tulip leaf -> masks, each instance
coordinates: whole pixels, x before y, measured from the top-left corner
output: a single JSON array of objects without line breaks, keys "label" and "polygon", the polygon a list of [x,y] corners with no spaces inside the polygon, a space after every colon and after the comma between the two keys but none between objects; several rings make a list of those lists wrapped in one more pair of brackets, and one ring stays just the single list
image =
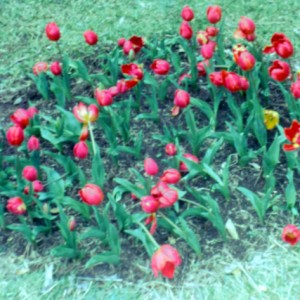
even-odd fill
[{"label": "tulip leaf", "polygon": [[112,251],[107,251],[109,252],[103,252],[102,254],[98,254],[93,256],[89,259],[85,265],[86,268],[89,268],[102,263],[117,264],[120,262],[120,258],[118,254],[117,254]]}]

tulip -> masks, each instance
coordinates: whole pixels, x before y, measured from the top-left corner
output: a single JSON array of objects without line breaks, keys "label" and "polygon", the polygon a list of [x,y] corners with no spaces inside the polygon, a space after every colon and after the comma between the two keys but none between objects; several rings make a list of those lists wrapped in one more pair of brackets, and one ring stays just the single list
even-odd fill
[{"label": "tulip", "polygon": [[185,73],[181,75],[178,80],[178,84],[182,84],[181,83],[186,81],[187,80],[192,78],[190,74]]},{"label": "tulip", "polygon": [[190,94],[183,90],[178,89],[175,91],[174,104],[176,106],[182,108],[184,108],[188,106],[190,102]]},{"label": "tulip", "polygon": [[113,98],[111,94],[108,90],[100,90],[98,87],[95,91],[95,97],[97,101],[100,106],[110,106],[113,102]]},{"label": "tulip", "polygon": [[169,190],[170,189],[167,183],[160,181],[156,184],[156,185],[151,188],[150,194],[155,197],[159,198],[159,197],[163,195],[161,194]]},{"label": "tulip", "polygon": [[242,16],[238,24],[239,29],[246,35],[249,35],[254,33],[256,28],[256,26],[253,20],[247,17],[243,16]]},{"label": "tulip", "polygon": [[125,55],[129,55],[132,52],[134,52],[133,47],[132,41],[131,43],[129,40],[125,40],[124,44],[123,45],[123,52]]},{"label": "tulip", "polygon": [[45,30],[47,36],[49,40],[54,41],[58,41],[60,38],[60,32],[59,28],[55,22],[52,22],[47,24]]},{"label": "tulip", "polygon": [[[34,193],[36,193],[41,192],[44,188],[43,184],[40,182],[42,181],[36,180],[32,182],[32,185]],[[27,186],[25,187],[23,192],[27,195],[29,192],[29,188],[30,190],[29,186]]]},{"label": "tulip", "polygon": [[150,234],[153,235],[155,233],[157,226],[157,221],[156,214],[154,213],[150,215],[145,221],[145,225],[151,224],[150,230]]},{"label": "tulip", "polygon": [[168,188],[167,190],[162,191],[161,195],[158,199],[159,203],[159,208],[164,208],[171,207],[178,199],[178,193],[176,190]]},{"label": "tulip", "polygon": [[193,20],[194,16],[194,12],[193,11],[190,7],[186,5],[182,10],[181,12],[181,16],[183,20],[188,22],[192,20]]},{"label": "tulip", "polygon": [[292,151],[297,150],[300,146],[300,122],[296,121],[298,120],[293,120],[291,127],[287,128],[284,128],[284,132],[286,139],[292,144],[284,144],[283,146],[283,150],[286,151]]},{"label": "tulip", "polygon": [[224,87],[232,93],[237,92],[241,90],[241,83],[240,76],[237,74],[233,72],[222,71],[223,81],[223,83]]},{"label": "tulip", "polygon": [[205,31],[206,31],[206,32],[209,37],[213,37],[217,36],[217,35],[219,31],[219,29],[215,27],[211,26],[210,26],[208,27],[207,27]]},{"label": "tulip", "polygon": [[81,141],[76,144],[75,145],[73,149],[74,156],[80,159],[85,159],[88,155],[89,150],[87,144],[86,145],[85,141]]},{"label": "tulip", "polygon": [[209,66],[209,60],[205,60],[203,61],[202,61],[197,64],[198,76],[206,76],[206,68],[204,68]]},{"label": "tulip", "polygon": [[176,184],[180,181],[181,177],[181,175],[179,171],[175,169],[167,169],[167,170],[163,172],[162,177],[161,175],[160,180],[168,184]]},{"label": "tulip", "polygon": [[88,30],[86,31],[85,31],[83,35],[84,35],[85,42],[90,45],[92,46],[93,45],[97,44],[98,40],[98,36],[94,31]]},{"label": "tulip", "polygon": [[21,215],[26,213],[26,206],[22,199],[19,197],[13,197],[8,200],[6,207],[9,212],[16,215]]},{"label": "tulip", "polygon": [[28,113],[27,110],[21,108],[19,109],[18,109],[12,114],[10,118],[11,120],[14,124],[19,126],[24,129],[25,128],[28,126],[30,120],[29,119]]},{"label": "tulip", "polygon": [[[183,157],[189,160],[194,162],[195,163],[199,163],[199,159],[194,155],[187,153],[183,155]],[[180,162],[179,169],[180,171],[185,172],[189,171],[189,170],[187,166],[184,162]]]},{"label": "tulip", "polygon": [[243,52],[247,51],[247,49],[244,45],[240,44],[235,44],[237,45],[234,45],[232,50],[233,52],[233,56],[235,63],[238,63],[238,59],[240,54]]},{"label": "tulip", "polygon": [[274,43],[274,48],[276,53],[283,58],[286,59],[292,56],[294,52],[294,49],[292,43],[287,39],[284,40],[279,42]]},{"label": "tulip", "polygon": [[31,136],[28,141],[27,143],[27,147],[28,151],[30,151],[39,150],[40,146],[39,139],[37,137],[33,136]]},{"label": "tulip", "polygon": [[155,74],[160,75],[165,75],[169,73],[170,67],[170,63],[165,60],[159,59],[155,59],[157,60],[154,60],[150,67]]},{"label": "tulip", "polygon": [[207,59],[207,60],[212,58],[213,57],[216,45],[217,44],[213,41],[210,41],[206,44],[205,44],[202,46],[200,51],[203,58]]},{"label": "tulip", "polygon": [[73,113],[77,120],[82,123],[87,124],[90,122],[95,122],[97,119],[99,115],[99,111],[97,106],[94,104],[92,104],[88,106],[81,102],[80,103],[76,105],[73,109]]},{"label": "tulip", "polygon": [[147,175],[151,176],[155,176],[159,171],[159,168],[157,164],[154,160],[155,159],[150,158],[146,158],[144,161],[144,171],[145,171]]},{"label": "tulip", "polygon": [[104,199],[104,195],[102,189],[98,186],[94,184],[86,184],[79,192],[80,198],[81,196],[82,201],[89,205],[94,206],[101,204]]},{"label": "tulip", "polygon": [[56,61],[54,62],[50,65],[50,71],[51,71],[53,75],[58,76],[62,74],[62,68],[60,62]]},{"label": "tulip", "polygon": [[119,47],[123,47],[126,40],[125,38],[121,38],[117,40],[119,41],[117,42]]},{"label": "tulip", "polygon": [[136,64],[132,63],[128,64],[126,64],[121,66],[121,70],[123,74],[131,76],[140,80],[143,78],[143,72],[141,68]]},{"label": "tulip", "polygon": [[165,277],[166,277],[170,279],[174,278],[175,268],[180,265],[182,261],[180,256],[177,250],[171,246],[167,244],[165,244],[160,247],[153,255],[151,261],[151,267],[155,277],[158,277],[159,271]]},{"label": "tulip", "polygon": [[133,50],[136,55],[141,50],[144,45],[144,41],[142,37],[136,36],[132,36],[129,40],[132,44]]},{"label": "tulip", "polygon": [[25,166],[22,172],[22,177],[27,180],[32,182],[36,180],[37,180],[38,174],[38,173],[35,167],[31,166]]},{"label": "tulip", "polygon": [[289,77],[290,73],[290,68],[289,64],[283,61],[277,60],[275,60],[272,65],[273,66],[270,66],[268,70],[269,72],[270,77],[271,77],[275,80],[280,82],[285,80]]},{"label": "tulip", "polygon": [[36,107],[29,107],[27,110],[27,112],[30,120],[31,119],[35,116],[34,115],[38,113],[38,111]]},{"label": "tulip", "polygon": [[239,76],[240,82],[240,90],[244,91],[248,90],[250,85],[248,80],[247,78],[243,76]]},{"label": "tulip", "polygon": [[184,21],[183,21],[180,27],[180,28],[179,32],[181,36],[185,39],[189,40],[191,39],[193,35],[193,31],[191,27],[188,22]]},{"label": "tulip", "polygon": [[207,18],[210,23],[215,24],[219,22],[221,20],[222,16],[222,11],[220,6],[214,5],[216,6],[209,6],[207,10]]},{"label": "tulip", "polygon": [[290,89],[293,96],[297,99],[299,99],[300,97],[300,80],[295,81],[297,82],[293,82]]},{"label": "tulip", "polygon": [[254,68],[256,62],[255,58],[251,53],[247,51],[244,51],[239,54],[237,59],[237,63],[242,70],[247,71],[248,71]]},{"label": "tulip", "polygon": [[149,214],[154,213],[158,210],[160,204],[159,203],[153,196],[145,196],[141,198],[141,203],[140,203],[143,210],[145,212]]},{"label": "tulip", "polygon": [[16,126],[16,125],[9,128],[6,133],[6,137],[8,142],[11,146],[20,146],[22,143],[24,139],[24,131],[20,126]]},{"label": "tulip", "polygon": [[171,143],[167,144],[165,147],[165,151],[168,156],[173,156],[177,154],[177,149],[175,144]]},{"label": "tulip", "polygon": [[197,34],[196,38],[198,43],[202,46],[208,43],[209,41],[209,37],[207,32],[205,31],[199,31]]},{"label": "tulip", "polygon": [[113,86],[109,88],[108,89],[108,90],[112,97],[114,97],[118,95],[119,94],[118,87],[117,86]]},{"label": "tulip", "polygon": [[73,216],[69,219],[68,223],[68,227],[70,231],[74,231],[76,227],[76,221],[74,217]]},{"label": "tulip", "polygon": [[293,246],[297,244],[300,240],[300,230],[295,225],[289,224],[284,227],[282,234],[282,239],[283,241],[288,243]]},{"label": "tulip", "polygon": [[33,67],[33,69],[32,69],[34,74],[37,75],[43,72],[46,72],[48,69],[48,64],[45,62],[40,62],[36,63]]},{"label": "tulip", "polygon": [[209,76],[210,80],[212,83],[213,84],[217,86],[223,86],[223,77],[221,72],[212,72]]},{"label": "tulip", "polygon": [[82,127],[81,133],[79,139],[80,141],[84,141],[88,138],[89,134],[88,127],[89,126],[85,125]]},{"label": "tulip", "polygon": [[249,34],[245,36],[245,37],[247,41],[252,42],[256,39],[256,36],[254,32],[253,34]]},{"label": "tulip", "polygon": [[278,112],[271,110],[264,110],[263,113],[264,119],[264,123],[267,129],[267,130],[271,130],[275,128],[279,123],[279,116]]}]

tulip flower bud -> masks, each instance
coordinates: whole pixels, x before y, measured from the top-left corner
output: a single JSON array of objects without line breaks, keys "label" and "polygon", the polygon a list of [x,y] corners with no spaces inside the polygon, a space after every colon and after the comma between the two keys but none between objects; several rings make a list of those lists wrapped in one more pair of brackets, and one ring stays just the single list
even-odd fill
[{"label": "tulip flower bud", "polygon": [[24,133],[23,129],[19,126],[13,126],[9,128],[6,133],[6,137],[8,142],[11,146],[20,146],[22,143],[24,139]]},{"label": "tulip flower bud", "polygon": [[237,74],[233,72],[222,71],[223,79],[223,81],[224,87],[232,93],[237,92],[241,90],[241,82],[240,78],[242,78]]},{"label": "tulip flower bud", "polygon": [[193,11],[190,7],[186,5],[182,10],[181,15],[182,19],[185,21],[189,22],[189,21],[193,20],[194,16],[194,12]]},{"label": "tulip flower bud", "polygon": [[117,40],[119,41],[117,42],[119,47],[123,47],[125,42],[126,42],[126,39],[125,38],[121,38]]},{"label": "tulip flower bud", "polygon": [[198,76],[206,76],[206,68],[204,68],[209,66],[209,60],[205,60],[203,61],[202,61],[197,64]]},{"label": "tulip flower bud", "polygon": [[213,84],[217,86],[223,86],[223,81],[222,72],[212,72],[209,76],[210,80],[212,83]]},{"label": "tulip flower bud", "polygon": [[175,144],[171,143],[167,144],[165,147],[165,151],[168,156],[173,156],[177,154],[177,149]]},{"label": "tulip flower bud", "polygon": [[[44,188],[43,184],[40,182],[42,181],[36,180],[32,182],[32,185],[34,193],[36,193],[41,192]],[[25,187],[23,192],[27,195],[29,192],[29,186],[27,186]]]},{"label": "tulip flower bud", "polygon": [[177,250],[171,246],[167,244],[165,244],[160,247],[153,255],[151,261],[151,267],[155,277],[158,277],[159,271],[165,277],[170,279],[174,278],[174,275],[176,267],[180,265],[182,262],[182,260]]},{"label": "tulip flower bud", "polygon": [[205,31],[199,31],[197,34],[196,38],[198,43],[202,46],[208,43],[209,41],[209,37],[207,32]]},{"label": "tulip flower bud", "polygon": [[45,30],[47,36],[49,40],[54,41],[58,41],[60,38],[60,32],[59,28],[55,22],[52,22],[47,24]]},{"label": "tulip flower bud", "polygon": [[131,41],[127,40],[126,39],[123,45],[123,52],[125,55],[129,55],[132,50],[133,52],[133,43]]},{"label": "tulip flower bud", "polygon": [[272,65],[270,66],[268,70],[270,77],[271,77],[275,80],[280,82],[285,80],[289,77],[290,73],[290,67],[288,63],[283,61],[278,60],[274,60]]},{"label": "tulip flower bud", "polygon": [[283,241],[288,243],[293,246],[297,244],[300,240],[300,230],[295,225],[289,224],[284,227],[282,234],[282,239]]},{"label": "tulip flower bud", "polygon": [[15,198],[10,198],[7,203],[6,207],[9,212],[16,215],[21,215],[26,213],[26,206],[22,199],[19,197],[13,197]]},{"label": "tulip flower bud", "polygon": [[180,27],[180,28],[179,32],[181,36],[185,39],[189,40],[191,39],[193,35],[193,31],[191,27],[188,22],[184,21],[183,21]]},{"label": "tulip flower bud", "polygon": [[210,41],[206,44],[205,44],[202,46],[200,51],[203,58],[205,58],[207,60],[211,59],[213,57],[216,45],[217,44],[213,41]]},{"label": "tulip flower bud", "polygon": [[141,198],[141,203],[140,203],[143,210],[145,212],[150,214],[151,213],[155,213],[158,209],[160,204],[159,203],[153,196],[145,196]]},{"label": "tulip flower bud", "polygon": [[167,170],[163,172],[162,177],[161,175],[160,180],[168,184],[176,184],[180,181],[181,177],[181,175],[179,171],[175,169],[167,169]]},{"label": "tulip flower bud", "polygon": [[300,80],[295,81],[297,82],[293,82],[290,89],[292,94],[295,97],[293,98],[299,99],[300,97]]},{"label": "tulip flower bud", "polygon": [[207,19],[210,23],[215,24],[219,22],[221,20],[222,16],[222,11],[220,6],[214,5],[216,6],[209,6],[207,10]]},{"label": "tulip flower bud", "polygon": [[147,175],[151,176],[155,176],[159,171],[159,168],[157,164],[154,160],[155,159],[150,158],[146,158],[144,161],[144,169]]},{"label": "tulip flower bud", "polygon": [[192,78],[190,74],[185,73],[181,75],[178,80],[178,84],[181,84],[183,82],[189,81],[187,80]]},{"label": "tulip flower bud", "polygon": [[79,139],[80,141],[84,141],[88,138],[89,134],[88,127],[89,126],[85,125],[82,127],[81,133]]},{"label": "tulip flower bud", "polygon": [[190,102],[190,94],[183,90],[177,89],[175,93],[174,101],[174,105],[180,107],[180,108],[184,108],[188,106]]},{"label": "tulip flower bud", "polygon": [[165,60],[159,59],[155,59],[157,60],[154,60],[150,67],[155,74],[160,75],[165,75],[169,73],[170,68],[170,64]]},{"label": "tulip flower bud", "polygon": [[240,53],[237,58],[237,63],[242,70],[247,71],[248,71],[254,68],[256,62],[255,58],[251,53],[247,51],[244,51]]},{"label": "tulip flower bud", "polygon": [[[123,74],[131,76],[137,78],[139,80],[141,80],[143,77],[143,73],[142,69],[138,65],[134,63],[129,63],[131,64],[126,64],[121,66],[121,70]],[[108,89],[107,92],[109,92]]]},{"label": "tulip flower bud", "polygon": [[12,122],[16,125],[17,125],[23,128],[23,129],[27,127],[29,123],[29,118],[27,110],[21,108],[19,109],[18,109],[12,114],[10,118]]},{"label": "tulip flower bud", "polygon": [[37,137],[33,136],[31,136],[28,141],[27,143],[27,147],[28,151],[30,151],[39,150],[40,146],[39,139]]},{"label": "tulip flower bud", "polygon": [[27,110],[27,112],[30,120],[31,119],[35,116],[34,115],[38,113],[38,111],[36,107],[29,107]]},{"label": "tulip flower bud", "polygon": [[70,231],[74,231],[76,227],[76,221],[74,217],[72,217],[69,219],[68,226],[68,227]]},{"label": "tulip flower bud", "polygon": [[95,97],[97,101],[100,106],[110,106],[113,102],[113,98],[111,94],[108,90],[101,90],[97,88],[95,91]]},{"label": "tulip flower bud", "polygon": [[37,180],[38,176],[38,173],[35,167],[31,166],[25,166],[22,172],[22,177],[27,180],[32,182],[36,180]]},{"label": "tulip flower bud", "polygon": [[[187,159],[196,163],[199,163],[199,159],[194,155],[187,153],[182,156]],[[189,171],[187,166],[184,162],[180,162],[179,169],[180,171],[185,172]]]},{"label": "tulip flower bud", "polygon": [[91,45],[95,45],[98,41],[98,35],[94,32],[90,30],[88,30],[84,32],[84,38],[87,44]]},{"label": "tulip flower bud", "polygon": [[240,90],[244,91],[248,90],[250,85],[248,79],[246,77],[242,76],[239,77],[240,81]]},{"label": "tulip flower bud", "polygon": [[50,71],[51,71],[53,75],[58,76],[62,74],[62,68],[60,62],[56,61],[54,62],[50,65]]},{"label": "tulip flower bud", "polygon": [[243,16],[242,16],[238,24],[239,29],[246,35],[249,35],[254,33],[256,28],[256,26],[253,20],[247,17]]},{"label": "tulip flower bud", "polygon": [[206,31],[209,37],[213,37],[217,36],[217,35],[219,31],[219,29],[215,27],[211,26],[210,26],[206,28]]},{"label": "tulip flower bud", "polygon": [[159,204],[159,208],[164,208],[171,207],[178,199],[178,192],[175,190],[169,188],[168,190],[164,191],[160,197],[158,198]]},{"label": "tulip flower bud", "polygon": [[118,95],[119,93],[118,87],[117,86],[113,86],[108,89],[108,90],[112,97],[114,97]]},{"label": "tulip flower bud", "polygon": [[79,192],[80,198],[81,196],[82,201],[89,205],[94,206],[101,204],[104,199],[104,195],[102,189],[98,186],[94,184],[86,184]]},{"label": "tulip flower bud", "polygon": [[32,69],[34,74],[37,75],[43,72],[46,72],[48,69],[48,64],[45,62],[40,62],[36,63],[33,67],[33,69]]},{"label": "tulip flower bud", "polygon": [[88,156],[89,150],[87,144],[86,145],[85,141],[81,141],[76,144],[75,145],[73,149],[74,156],[80,159],[84,159]]}]

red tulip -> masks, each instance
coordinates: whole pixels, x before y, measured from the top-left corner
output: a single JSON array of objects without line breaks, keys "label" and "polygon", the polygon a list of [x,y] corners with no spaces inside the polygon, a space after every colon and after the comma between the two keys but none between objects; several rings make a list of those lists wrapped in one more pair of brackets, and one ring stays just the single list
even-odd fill
[{"label": "red tulip", "polygon": [[53,75],[58,76],[62,74],[62,68],[60,62],[56,61],[52,63],[50,67],[50,71],[51,71]]},{"label": "red tulip", "polygon": [[80,159],[85,159],[88,155],[89,150],[87,145],[86,142],[81,140],[76,144],[75,145],[73,149],[74,156]]},{"label": "red tulip", "polygon": [[39,150],[40,146],[39,139],[37,137],[33,136],[31,136],[28,141],[27,143],[27,147],[28,151],[30,151]]},{"label": "red tulip", "polygon": [[296,121],[298,120],[293,120],[291,127],[287,128],[284,128],[284,132],[286,139],[292,144],[284,144],[283,146],[283,150],[286,151],[293,151],[299,149],[300,145],[300,122]]},{"label": "red tulip", "polygon": [[271,39],[271,41],[272,45],[266,46],[264,47],[263,52],[263,53],[268,54],[275,52],[280,56],[283,58],[288,58],[293,55],[294,51],[293,45],[292,44],[290,40],[282,33],[274,33],[274,34]]},{"label": "red tulip", "polygon": [[10,118],[11,120],[14,124],[19,126],[24,129],[25,128],[28,126],[30,120],[29,119],[28,113],[27,110],[21,108],[19,109],[18,109],[12,114]]},{"label": "red tulip", "polygon": [[215,24],[219,22],[221,20],[222,16],[222,11],[220,6],[214,5],[216,6],[209,6],[207,10],[207,18],[210,23]]},{"label": "red tulip", "polygon": [[76,227],[76,221],[74,217],[73,216],[69,219],[68,223],[68,227],[70,231],[74,231]]},{"label": "red tulip", "polygon": [[73,113],[77,120],[82,123],[87,124],[90,122],[95,122],[97,119],[99,115],[99,111],[98,107],[94,104],[91,104],[88,106],[81,102],[80,103],[73,107]]},{"label": "red tulip", "polygon": [[182,261],[180,256],[177,250],[171,246],[167,244],[165,244],[160,247],[153,255],[151,261],[151,267],[155,277],[158,277],[159,271],[165,277],[172,279],[174,276],[175,271],[176,267],[180,265]]},{"label": "red tulip", "polygon": [[123,74],[131,76],[140,80],[143,78],[143,72],[141,68],[136,64],[132,63],[128,64],[125,64],[121,66],[121,70]]},{"label": "red tulip", "polygon": [[156,185],[151,188],[150,194],[155,197],[158,198],[163,195],[162,194],[162,193],[170,189],[168,185],[168,184],[164,183],[166,182],[159,181]]},{"label": "red tulip", "polygon": [[223,81],[223,83],[224,87],[232,93],[237,92],[241,90],[241,86],[240,77],[239,75],[233,72],[222,71]]},{"label": "red tulip", "polygon": [[194,16],[194,12],[193,11],[190,7],[186,5],[183,9],[182,8],[181,15],[182,19],[189,22],[189,21],[193,20]]},{"label": "red tulip", "polygon": [[119,47],[123,47],[124,44],[126,40],[125,38],[121,38],[117,40],[119,41],[117,42]]},{"label": "red tulip", "polygon": [[245,36],[245,37],[247,41],[252,42],[256,39],[256,36],[254,32],[253,34],[249,34]]},{"label": "red tulip", "polygon": [[168,156],[172,156],[176,155],[177,151],[176,145],[172,143],[170,143],[165,146],[165,151]]},{"label": "red tulip", "polygon": [[157,60],[154,60],[150,67],[153,71],[155,74],[160,75],[165,75],[169,73],[170,67],[170,63],[165,60],[159,59],[155,59]]},{"label": "red tulip", "polygon": [[293,96],[297,99],[299,99],[300,97],[300,80],[295,81],[297,82],[293,82],[290,89]]},{"label": "red tulip", "polygon": [[94,206],[101,204],[104,199],[104,195],[102,189],[98,186],[94,184],[86,184],[79,192],[80,198],[81,196],[82,201],[89,205]]},{"label": "red tulip", "polygon": [[185,39],[189,40],[191,39],[193,35],[193,31],[191,27],[188,22],[184,21],[183,21],[180,27],[180,31],[179,32],[181,36]]},{"label": "red tulip", "polygon": [[145,225],[147,225],[151,224],[150,230],[150,234],[153,235],[155,233],[157,226],[157,218],[155,213],[151,214],[145,221]]},{"label": "red tulip", "polygon": [[206,67],[210,66],[209,65],[209,60],[205,60],[203,61],[202,61],[197,64],[198,76],[206,76]]},{"label": "red tulip", "polygon": [[[40,182],[42,181],[36,180],[32,182],[32,185],[34,193],[36,193],[41,192],[44,188],[43,184]],[[25,186],[24,191],[23,191],[25,195],[26,193],[26,196],[29,192],[29,188],[30,190],[29,186]]]},{"label": "red tulip", "polygon": [[98,87],[95,91],[95,97],[97,101],[100,106],[110,106],[113,102],[113,98],[111,94],[108,90],[100,90]]},{"label": "red tulip", "polygon": [[36,63],[33,67],[33,69],[32,69],[34,74],[37,75],[43,72],[46,72],[48,69],[48,64],[45,62],[40,62]]},{"label": "red tulip", "polygon": [[166,190],[162,191],[161,195],[158,199],[159,203],[159,208],[164,208],[171,207],[178,199],[178,193],[176,190],[169,188]]},{"label": "red tulip", "polygon": [[36,107],[29,107],[27,110],[27,112],[30,120],[31,119],[35,116],[34,115],[38,113],[38,111]]},{"label": "red tulip", "polygon": [[55,22],[52,22],[47,24],[45,30],[47,36],[49,40],[54,41],[58,41],[60,38],[60,32],[59,28]]},{"label": "red tulip", "polygon": [[25,166],[22,172],[22,177],[27,180],[32,182],[36,180],[37,180],[38,174],[38,173],[35,167],[31,166]]},{"label": "red tulip", "polygon": [[89,134],[88,127],[89,126],[85,125],[82,127],[81,133],[79,139],[80,141],[84,141],[88,138]]},{"label": "red tulip", "polygon": [[6,137],[8,142],[11,146],[20,146],[22,143],[24,139],[24,130],[19,126],[13,126],[9,128],[6,133]]},{"label": "red tulip", "polygon": [[131,43],[129,40],[125,40],[123,46],[123,52],[125,55],[129,55],[132,51],[134,53],[132,41]]},{"label": "red tulip", "polygon": [[255,58],[251,53],[247,51],[244,51],[239,54],[237,59],[237,63],[242,70],[247,71],[248,71],[254,68],[256,62]]},{"label": "red tulip", "polygon": [[9,212],[16,215],[21,215],[26,213],[26,206],[22,199],[19,197],[13,197],[8,200],[6,207]]},{"label": "red tulip", "polygon": [[223,86],[223,79],[222,72],[213,72],[210,74],[209,75],[210,80],[214,85],[219,86]]},{"label": "red tulip", "polygon": [[211,26],[210,26],[206,28],[206,32],[209,37],[213,37],[217,36],[217,35],[219,31],[219,29],[215,27]]},{"label": "red tulip", "polygon": [[[199,160],[195,155],[187,153],[182,156],[187,159],[196,163],[199,163]],[[185,172],[189,171],[189,170],[187,166],[184,162],[180,162],[179,169],[180,171]]]},{"label": "red tulip", "polygon": [[139,80],[136,78],[132,78],[134,79],[127,80],[123,79],[118,81],[116,87],[119,94],[123,94],[134,87],[134,86],[138,84]]},{"label": "red tulip", "polygon": [[244,91],[248,90],[250,85],[248,79],[246,77],[242,76],[240,76],[240,90]]},{"label": "red tulip", "polygon": [[199,31],[197,34],[196,38],[198,43],[202,46],[208,43],[209,41],[209,37],[207,32],[205,31]]},{"label": "red tulip", "polygon": [[180,181],[181,177],[181,175],[179,171],[175,169],[167,169],[167,170],[163,172],[162,177],[161,175],[160,180],[168,184],[176,184]]},{"label": "red tulip", "polygon": [[247,17],[243,16],[242,16],[238,24],[239,29],[246,35],[249,35],[254,33],[256,28],[256,26],[253,20]]},{"label": "red tulip", "polygon": [[155,213],[158,209],[160,204],[159,203],[156,198],[155,198],[152,196],[145,196],[141,198],[141,203],[140,203],[143,210],[145,212],[149,214],[151,213]]},{"label": "red tulip", "polygon": [[213,41],[210,41],[206,44],[205,44],[202,46],[200,51],[203,58],[207,59],[211,59],[213,57],[216,45],[217,44]]},{"label": "red tulip", "polygon": [[141,50],[144,45],[144,41],[142,37],[136,36],[132,36],[129,40],[132,44],[134,53],[137,54]]},{"label": "red tulip", "polygon": [[289,224],[284,227],[282,234],[282,239],[283,241],[288,243],[293,246],[297,244],[300,240],[300,231],[295,225]]},{"label": "red tulip", "polygon": [[185,73],[181,75],[178,80],[178,84],[182,84],[181,83],[186,81],[187,80],[192,78],[190,74]]},{"label": "red tulip", "polygon": [[85,42],[90,45],[94,45],[97,44],[98,40],[98,36],[94,31],[88,30],[86,31],[85,31],[83,35],[84,35]]},{"label": "red tulip", "polygon": [[174,105],[180,107],[180,108],[184,108],[188,106],[190,102],[190,94],[183,90],[178,89],[175,91],[174,104]]},{"label": "red tulip", "polygon": [[154,160],[155,159],[150,158],[146,158],[144,161],[144,171],[145,171],[147,175],[151,176],[155,176],[159,171],[159,168],[157,164]]},{"label": "red tulip", "polygon": [[287,79],[289,77],[290,73],[290,68],[289,64],[283,61],[277,60],[275,60],[272,65],[273,66],[270,66],[268,70],[269,72],[270,77],[277,81],[283,81]]}]

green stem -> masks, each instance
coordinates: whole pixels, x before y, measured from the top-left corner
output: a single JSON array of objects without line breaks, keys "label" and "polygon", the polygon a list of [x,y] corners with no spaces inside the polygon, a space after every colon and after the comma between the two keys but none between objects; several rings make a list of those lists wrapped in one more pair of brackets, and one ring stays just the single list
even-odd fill
[{"label": "green stem", "polygon": [[64,174],[58,178],[45,184],[44,187],[48,186],[49,185],[62,179],[65,177],[66,177],[70,174],[68,173],[66,173]]},{"label": "green stem", "polygon": [[90,133],[91,139],[93,150],[94,157],[96,154],[96,149],[95,140],[93,132],[93,130],[92,126],[90,122],[88,122],[88,128]]},{"label": "green stem", "polygon": [[196,202],[182,198],[180,198],[180,202],[181,201],[188,203],[193,204],[207,211],[209,211],[209,209],[208,209],[204,206]]},{"label": "green stem", "polygon": [[159,212],[159,215],[167,221],[165,222],[167,222],[174,228],[179,232],[180,232],[180,235],[185,235],[183,231],[172,221],[166,216],[161,212]]},{"label": "green stem", "polygon": [[154,244],[157,249],[161,247],[160,246],[153,237],[148,230],[145,225],[139,222],[138,221],[138,225],[143,229],[150,241]]}]

